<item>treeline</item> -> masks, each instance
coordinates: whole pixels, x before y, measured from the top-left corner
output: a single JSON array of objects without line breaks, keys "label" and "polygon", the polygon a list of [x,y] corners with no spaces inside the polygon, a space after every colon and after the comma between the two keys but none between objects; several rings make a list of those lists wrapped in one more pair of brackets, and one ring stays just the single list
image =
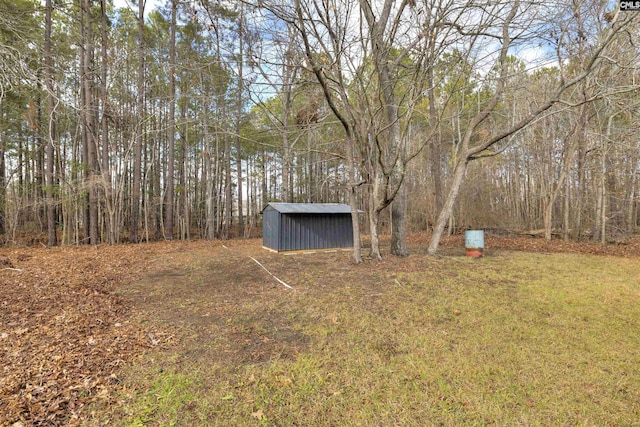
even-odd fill
[{"label": "treeline", "polygon": [[0,0],[0,234],[5,244],[28,243],[36,239],[44,244],[140,242],[159,239],[224,238],[260,235],[260,210],[270,201],[351,203],[356,227],[372,238],[371,256],[380,257],[378,233],[392,232],[392,254],[405,255],[408,230],[432,230],[431,254],[443,233],[475,226],[606,241],[635,233],[640,220],[638,212],[639,129],[638,14],[619,12],[615,5],[589,0],[561,4],[529,2],[341,2],[262,1],[257,3],[169,0],[157,11],[142,2],[118,9],[108,0],[53,1]]}]

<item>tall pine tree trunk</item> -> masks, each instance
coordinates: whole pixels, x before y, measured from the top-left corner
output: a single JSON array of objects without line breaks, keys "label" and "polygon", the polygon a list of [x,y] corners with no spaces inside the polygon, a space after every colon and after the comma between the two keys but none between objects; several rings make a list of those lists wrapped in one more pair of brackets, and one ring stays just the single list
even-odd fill
[{"label": "tall pine tree trunk", "polygon": [[167,155],[167,187],[166,191],[165,228],[164,233],[166,239],[171,240],[173,237],[174,221],[174,212],[173,212],[175,193],[174,175],[175,153],[175,115],[176,93],[176,28],[177,0],[171,0],[171,18],[169,55],[170,67],[170,71],[169,75],[170,83],[168,129],[167,142],[168,140]]},{"label": "tall pine tree trunk", "polygon": [[46,95],[47,129],[46,162],[46,194],[48,247],[57,245],[56,224],[56,209],[54,201],[54,154],[55,132],[55,116],[53,92],[53,65],[51,47],[52,23],[52,5],[51,0],[46,0],[45,25],[45,68],[44,72],[45,79]]},{"label": "tall pine tree trunk", "polygon": [[[0,235],[4,235],[7,231],[6,214],[6,162],[5,158],[6,146],[6,139],[3,125],[0,127]],[[4,97],[0,96],[0,124],[3,124],[3,101]]]},{"label": "tall pine tree trunk", "polygon": [[96,245],[99,241],[98,230],[98,207],[97,184],[97,130],[95,116],[96,110],[93,82],[93,40],[91,10],[91,5],[89,0],[84,0],[83,4],[85,23],[85,40],[84,53],[85,57],[84,66],[84,86],[86,107],[85,110],[85,121],[87,129],[86,135],[87,153],[87,158],[89,174],[89,242]]},{"label": "tall pine tree trunk", "polygon": [[115,216],[115,202],[113,199],[113,190],[110,172],[109,151],[109,139],[108,112],[109,111],[107,85],[109,59],[107,47],[108,45],[108,31],[109,21],[107,15],[107,0],[100,0],[101,10],[101,81],[100,85],[101,93],[102,112],[101,121],[101,145],[102,149],[100,166],[102,178],[103,192],[103,199],[106,236],[106,241],[111,244],[116,243],[116,234],[115,229],[118,225]]},{"label": "tall pine tree trunk", "polygon": [[138,47],[137,45],[138,67],[137,98],[137,122],[135,130],[134,158],[132,184],[132,190],[130,198],[131,213],[129,230],[130,232],[130,242],[137,243],[139,239],[138,236],[140,205],[141,185],[141,172],[144,118],[145,120],[144,107],[145,77],[145,69],[144,56],[145,52],[144,31],[144,14],[145,0],[139,0],[138,17]]},{"label": "tall pine tree trunk", "polygon": [[240,1],[240,12],[238,22],[238,41],[239,45],[238,62],[238,84],[236,114],[235,140],[236,162],[237,186],[238,230],[239,236],[244,236],[243,190],[242,157],[240,132],[241,128],[243,101],[243,96],[244,82],[243,75],[244,53],[244,12],[243,3]]}]

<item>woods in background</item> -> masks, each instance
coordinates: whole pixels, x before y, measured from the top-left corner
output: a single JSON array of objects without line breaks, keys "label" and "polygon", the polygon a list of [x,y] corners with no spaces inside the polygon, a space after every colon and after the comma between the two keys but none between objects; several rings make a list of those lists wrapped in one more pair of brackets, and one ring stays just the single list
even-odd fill
[{"label": "woods in background", "polygon": [[392,254],[407,255],[406,232],[432,231],[431,253],[435,253],[441,234],[471,227],[526,231],[535,234],[605,242],[635,233],[638,226],[638,172],[640,168],[640,39],[640,13],[619,12],[615,2],[454,1],[393,2],[268,0],[252,3],[168,0],[156,11],[142,1],[120,9],[107,0],[54,1],[0,0],[0,237],[5,244],[30,243],[34,238],[44,244],[111,243],[171,239],[246,237],[260,235],[260,211],[268,201],[350,203],[357,228],[371,237],[370,257],[381,257],[377,234],[392,231]]}]

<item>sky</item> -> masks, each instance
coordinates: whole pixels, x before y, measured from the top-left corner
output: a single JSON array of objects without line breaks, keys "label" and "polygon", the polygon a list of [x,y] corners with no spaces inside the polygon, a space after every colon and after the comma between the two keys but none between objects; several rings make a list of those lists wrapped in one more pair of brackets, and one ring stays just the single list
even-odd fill
[{"label": "sky", "polygon": [[[124,8],[128,7],[136,11],[138,10],[138,5],[134,4],[132,0],[113,0],[113,3],[116,8]],[[145,7],[145,16],[151,11],[155,9],[160,6],[163,2],[163,0],[147,0]]]}]

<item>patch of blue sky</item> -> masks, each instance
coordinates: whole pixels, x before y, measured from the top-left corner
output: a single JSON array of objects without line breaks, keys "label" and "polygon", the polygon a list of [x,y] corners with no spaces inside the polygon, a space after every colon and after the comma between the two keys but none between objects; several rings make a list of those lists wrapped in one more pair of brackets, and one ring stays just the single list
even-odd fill
[{"label": "patch of blue sky", "polygon": [[[137,16],[138,8],[138,2],[130,0],[113,0],[114,7],[118,9],[122,8],[126,8],[132,10]],[[143,0],[146,2],[144,12],[146,18],[149,14],[151,12],[160,8],[167,0]]]}]

